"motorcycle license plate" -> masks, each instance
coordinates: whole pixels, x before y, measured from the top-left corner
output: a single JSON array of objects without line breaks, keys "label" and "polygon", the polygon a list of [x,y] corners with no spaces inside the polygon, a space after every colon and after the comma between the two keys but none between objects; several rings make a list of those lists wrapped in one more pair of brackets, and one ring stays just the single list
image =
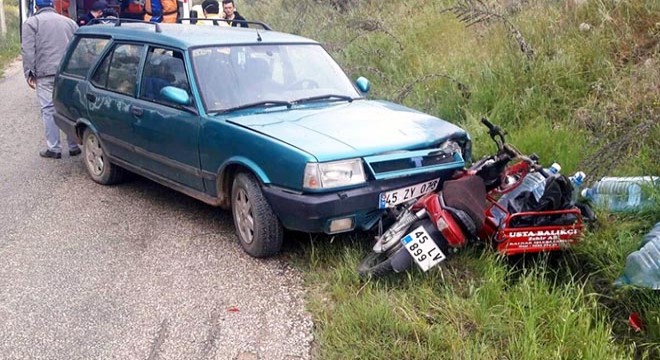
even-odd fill
[{"label": "motorcycle license plate", "polygon": [[439,263],[446,259],[445,253],[444,254],[426,231],[423,226],[420,226],[400,240],[413,258],[419,267],[425,272]]},{"label": "motorcycle license plate", "polygon": [[435,190],[438,186],[439,182],[439,178],[428,181],[390,191],[380,193],[379,200],[379,209],[395,207],[397,205],[419,197]]}]

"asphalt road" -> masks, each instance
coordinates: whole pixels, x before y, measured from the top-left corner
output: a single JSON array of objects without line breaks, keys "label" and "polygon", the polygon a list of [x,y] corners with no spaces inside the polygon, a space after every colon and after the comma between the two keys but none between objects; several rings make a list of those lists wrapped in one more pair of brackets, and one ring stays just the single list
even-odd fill
[{"label": "asphalt road", "polygon": [[89,180],[79,157],[70,158],[66,152],[60,160],[39,158],[38,152],[45,144],[35,93],[24,82],[19,63],[15,63],[0,82],[0,358],[5,359],[306,359],[311,359],[312,321],[305,309],[301,275],[280,259],[256,260],[245,254],[236,241],[230,213],[209,206],[139,177],[121,185],[106,187]]}]

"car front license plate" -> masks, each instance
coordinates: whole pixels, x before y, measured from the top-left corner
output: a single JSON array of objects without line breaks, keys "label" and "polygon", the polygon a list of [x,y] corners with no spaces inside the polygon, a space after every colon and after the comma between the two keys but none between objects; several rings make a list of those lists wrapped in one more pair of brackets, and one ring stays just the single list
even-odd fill
[{"label": "car front license plate", "polygon": [[419,226],[409,234],[402,238],[401,241],[421,269],[425,272],[439,263],[446,259],[445,253],[444,254],[426,231],[423,226]]},{"label": "car front license plate", "polygon": [[419,197],[435,190],[438,186],[439,182],[439,178],[433,180],[394,190],[380,193],[379,200],[379,209],[395,207],[397,205]]}]

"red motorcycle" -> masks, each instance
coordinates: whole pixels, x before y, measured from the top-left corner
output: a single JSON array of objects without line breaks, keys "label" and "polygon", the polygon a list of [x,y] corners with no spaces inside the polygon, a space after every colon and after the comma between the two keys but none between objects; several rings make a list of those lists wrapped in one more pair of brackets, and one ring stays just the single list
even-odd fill
[{"label": "red motorcycle", "polygon": [[[505,142],[505,132],[485,119],[481,122],[488,127],[490,136],[497,145],[498,153],[483,158],[467,169],[460,171],[450,180],[444,182],[441,191],[430,193],[418,199],[402,205],[402,210],[394,209],[394,223],[378,236],[372,250],[359,264],[358,269],[361,276],[382,276],[392,272],[402,272],[412,267],[415,262],[423,271],[427,271],[447,259],[451,254],[471,241],[480,239],[497,243],[498,250],[508,255],[519,253],[557,250],[573,243],[582,233],[582,212],[573,204],[557,210],[557,204],[537,203],[538,209],[509,213],[508,208],[497,202],[500,197],[516,189],[530,172],[540,172],[545,178],[549,176],[538,162],[538,157],[524,155],[513,146]],[[563,189],[569,198],[573,188]],[[495,208],[499,210],[499,218],[494,216]]]}]

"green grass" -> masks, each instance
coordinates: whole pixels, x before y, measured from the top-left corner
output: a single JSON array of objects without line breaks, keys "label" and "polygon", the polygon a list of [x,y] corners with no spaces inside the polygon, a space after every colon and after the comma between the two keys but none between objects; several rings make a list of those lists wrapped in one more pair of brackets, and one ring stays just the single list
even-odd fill
[{"label": "green grass", "polygon": [[610,312],[603,307],[600,296],[589,290],[589,282],[554,272],[556,267],[570,268],[574,253],[563,259],[539,256],[521,264],[508,264],[488,249],[472,249],[458,255],[443,267],[427,273],[400,274],[383,280],[364,282],[357,277],[354,267],[365,250],[356,239],[344,238],[333,244],[321,241],[312,252],[309,246],[302,251],[311,258],[298,259],[308,271],[308,282],[311,288],[310,308],[316,316],[322,359],[380,359],[387,358],[420,359],[444,358],[517,359],[555,358],[570,359],[608,359],[629,358],[632,350],[630,346],[614,343],[612,336],[612,326],[607,318]]},{"label": "green grass", "polygon": [[4,38],[0,34],[0,76],[3,72],[3,69],[20,55],[20,46],[19,28],[17,1],[15,0],[4,1],[7,30],[7,34]]},{"label": "green grass", "polygon": [[[241,5],[243,13],[250,18],[263,20],[277,28],[320,40],[353,79],[365,74],[373,83],[372,97],[394,100],[455,122],[467,129],[473,137],[476,157],[492,152],[493,146],[478,119],[486,116],[509,131],[509,139],[523,151],[537,153],[545,165],[559,161],[565,174],[584,169],[591,182],[604,175],[660,175],[660,99],[660,3],[652,0],[612,1],[589,1],[582,7],[566,8],[563,2],[528,1],[506,15],[536,51],[534,61],[527,60],[503,25],[496,22],[465,27],[450,13],[441,13],[453,1],[386,2],[371,0],[346,0],[347,10],[339,13],[328,1],[300,0]],[[356,234],[340,237],[315,236],[296,247],[290,257],[306,272],[310,308],[315,318],[318,359],[433,359],[437,358],[482,359],[617,359],[660,358],[660,296],[651,290],[613,286],[623,269],[628,254],[638,248],[642,237],[660,218],[660,206],[644,213],[616,216],[601,212],[597,225],[587,232],[579,245],[561,254],[533,256],[520,260],[500,258],[488,247],[467,248],[442,267],[426,274],[416,271],[377,281],[361,281],[354,270],[371,243],[364,235]],[[626,322],[632,311],[640,314],[646,325],[643,331],[636,334]],[[591,24],[590,31],[579,31],[581,23]]]}]

